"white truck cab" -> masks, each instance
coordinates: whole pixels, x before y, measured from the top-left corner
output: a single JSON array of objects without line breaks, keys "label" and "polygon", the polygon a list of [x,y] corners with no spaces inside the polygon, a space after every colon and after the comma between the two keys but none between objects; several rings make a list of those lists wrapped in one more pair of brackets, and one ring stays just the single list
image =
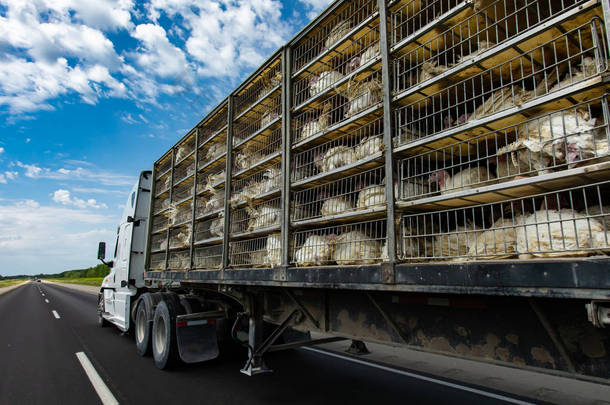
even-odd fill
[{"label": "white truck cab", "polygon": [[98,305],[100,323],[110,322],[123,331],[129,330],[131,300],[144,285],[144,277],[145,254],[152,175],[151,171],[142,171],[138,180],[132,189],[127,199],[122,217],[118,228],[114,256],[111,261],[105,262],[105,243],[101,241],[98,251],[98,258],[110,266],[112,271],[104,278],[101,286]]}]

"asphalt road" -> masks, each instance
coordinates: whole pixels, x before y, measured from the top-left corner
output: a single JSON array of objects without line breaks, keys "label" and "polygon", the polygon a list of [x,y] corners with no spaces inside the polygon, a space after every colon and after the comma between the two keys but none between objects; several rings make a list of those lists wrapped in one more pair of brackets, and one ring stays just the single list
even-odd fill
[{"label": "asphalt road", "polygon": [[314,352],[299,350],[270,353],[266,358],[268,365],[276,371],[269,375],[248,377],[238,372],[246,360],[242,353],[234,353],[206,363],[182,366],[171,371],[162,371],[155,368],[152,359],[136,355],[133,339],[114,328],[98,328],[96,321],[96,295],[45,283],[29,283],[0,297],[0,404],[93,404],[101,402],[75,353],[84,352],[103,381],[120,404],[233,404],[237,403],[260,404],[371,404],[376,403],[433,404],[479,404],[508,403],[502,400],[413,378]]}]

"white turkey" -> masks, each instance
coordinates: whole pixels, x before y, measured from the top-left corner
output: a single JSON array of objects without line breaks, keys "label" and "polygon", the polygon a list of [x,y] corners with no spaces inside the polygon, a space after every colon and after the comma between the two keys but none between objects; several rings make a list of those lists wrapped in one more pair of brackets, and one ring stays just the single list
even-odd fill
[{"label": "white turkey", "polygon": [[372,137],[364,137],[355,148],[355,156],[356,160],[363,159],[372,155],[376,153],[384,150],[384,145],[383,140],[381,136],[376,136]]},{"label": "white turkey", "polygon": [[351,24],[349,20],[344,20],[346,21],[341,21],[334,26],[329,33],[327,38],[326,38],[324,46],[324,50],[331,48],[333,45],[350,32]]},{"label": "white turkey", "polygon": [[218,173],[208,175],[208,181],[206,186],[206,190],[207,189],[211,191],[214,190],[214,187],[217,183],[222,182],[225,180],[226,174],[224,170]]},{"label": "white turkey", "polygon": [[533,97],[534,93],[533,91],[526,91],[518,86],[505,87],[496,91],[486,98],[482,104],[478,106],[476,110],[471,114],[469,114],[459,117],[452,125],[461,125],[468,121],[475,119],[479,119],[486,116],[512,107],[519,106],[528,101]]},{"label": "white turkey", "polygon": [[368,108],[378,103],[382,100],[382,86],[378,79],[372,79],[372,80],[352,85],[352,83],[349,84],[345,94],[348,99],[348,107],[345,113],[345,119],[355,115]]},{"label": "white turkey", "polygon": [[369,62],[375,59],[380,53],[379,49],[379,42],[375,42],[374,44],[366,48],[361,54],[350,59],[347,65],[347,72],[352,72],[356,70],[361,66],[365,65]]},{"label": "white turkey", "polygon": [[269,227],[280,224],[281,218],[281,209],[270,205],[260,205],[257,207],[246,207],[246,210],[249,216],[247,231],[253,231]]},{"label": "white turkey", "polygon": [[326,216],[337,215],[353,210],[354,206],[352,200],[346,197],[340,196],[336,197],[331,197],[325,200],[321,208],[320,212],[322,216]]},{"label": "white turkey", "polygon": [[267,236],[266,247],[266,254],[262,264],[273,267],[279,266],[281,263],[282,244],[281,233],[274,233]]},{"label": "white turkey", "polygon": [[235,166],[238,171],[247,169],[251,167],[264,157],[257,151],[247,148],[242,150],[236,155],[235,160]]},{"label": "white turkey", "polygon": [[224,207],[224,190],[214,190],[211,197],[207,200],[205,204],[205,208],[206,212],[210,212],[218,210]]},{"label": "white turkey", "polygon": [[483,40],[478,42],[478,46],[477,50],[473,51],[469,54],[462,56],[458,56],[457,63],[458,64],[459,64],[467,60],[475,57],[496,45],[496,44],[490,41],[486,40]]},{"label": "white turkey", "polygon": [[175,162],[178,162],[184,158],[192,151],[192,147],[188,145],[181,145],[176,152],[175,158]]},{"label": "white turkey", "polygon": [[208,162],[213,160],[219,156],[223,154],[226,148],[225,144],[219,142],[217,143],[212,143],[208,148],[205,155],[205,158]]},{"label": "white turkey", "polygon": [[211,222],[209,230],[210,234],[214,237],[222,237],[224,233],[224,215],[221,213],[218,217]]},{"label": "white turkey", "polygon": [[433,173],[429,176],[429,182],[437,184],[440,192],[443,194],[455,192],[470,189],[475,185],[495,179],[495,176],[484,167],[478,166],[474,167],[469,167],[464,169],[452,176],[445,170],[440,170]]},{"label": "white turkey", "polygon": [[263,128],[270,124],[276,119],[279,118],[279,114],[276,112],[266,112],[262,117],[260,127]]},{"label": "white turkey", "polygon": [[382,247],[380,242],[359,231],[350,231],[341,234],[335,238],[331,239],[331,242],[334,246],[332,258],[338,265],[363,264],[371,264],[381,260]]},{"label": "white turkey", "polygon": [[335,236],[309,235],[304,243],[295,253],[294,262],[299,266],[314,266],[327,264],[331,260],[332,248],[330,241]]},{"label": "white turkey", "polygon": [[385,185],[374,185],[363,188],[359,193],[356,207],[360,209],[364,209],[379,206],[385,204],[386,200],[385,193]]},{"label": "white turkey", "polygon": [[468,256],[481,260],[510,258],[517,254],[516,230],[518,226],[522,224],[524,219],[522,215],[518,215],[513,218],[507,217],[497,219],[491,227],[478,234],[476,239],[473,244],[469,246]]},{"label": "white turkey", "polygon": [[264,77],[262,81],[263,86],[259,92],[257,99],[260,99],[267,95],[267,94],[281,83],[282,77],[282,73],[278,70],[274,75],[269,78]]},{"label": "white turkey", "polygon": [[459,258],[459,256],[467,256],[471,247],[475,245],[478,238],[482,231],[482,229],[468,222],[465,226],[457,226],[455,230],[438,234],[434,237],[432,250],[433,256],[437,259],[443,259],[466,260],[466,257]]},{"label": "white turkey", "polygon": [[310,96],[312,97],[322,92],[326,89],[330,87],[335,83],[342,79],[344,76],[340,73],[331,69],[330,71],[324,71],[319,74],[312,77],[309,81],[309,88]]},{"label": "white turkey", "polygon": [[422,181],[417,181],[412,179],[408,179],[402,181],[401,193],[400,194],[396,183],[395,190],[395,198],[400,199],[409,199],[418,196],[424,195],[430,193],[429,185]]},{"label": "white turkey", "polygon": [[589,56],[584,56],[582,60],[576,67],[572,67],[563,79],[554,85],[550,90],[551,93],[557,90],[562,89],[575,83],[586,79],[594,75],[598,72],[597,64],[595,59]]},{"label": "white turkey", "polygon": [[442,65],[438,65],[437,60],[429,60],[422,63],[418,78],[418,83],[420,83],[430,79],[443,73],[447,71],[449,67]]},{"label": "white turkey", "polygon": [[301,130],[297,139],[299,141],[313,136],[327,129],[330,123],[330,111],[332,107],[330,103],[325,103],[323,106],[322,112],[317,118],[308,120],[303,126]]},{"label": "white turkey", "polygon": [[317,157],[314,163],[320,173],[333,170],[340,167],[354,163],[357,159],[353,149],[343,145],[333,147],[324,153],[322,157]]},{"label": "white turkey", "polygon": [[185,177],[191,176],[195,171],[195,163],[193,160],[193,162],[189,164],[186,168],[185,173],[186,171]]},{"label": "white turkey", "polygon": [[524,226],[519,227],[516,232],[517,242],[517,249],[520,258],[543,257],[559,257],[586,256],[597,252],[583,249],[608,249],[610,238],[601,222],[593,218],[588,218],[584,215],[573,210],[564,208],[559,210],[551,209],[542,209],[524,217]]},{"label": "white turkey", "polygon": [[597,205],[593,205],[586,208],[580,211],[580,214],[589,217],[591,217],[605,226],[605,230],[610,233],[610,205],[603,206]]},{"label": "white turkey", "polygon": [[181,228],[179,232],[171,237],[170,244],[170,248],[177,248],[186,247],[190,245],[192,232],[190,226]]}]

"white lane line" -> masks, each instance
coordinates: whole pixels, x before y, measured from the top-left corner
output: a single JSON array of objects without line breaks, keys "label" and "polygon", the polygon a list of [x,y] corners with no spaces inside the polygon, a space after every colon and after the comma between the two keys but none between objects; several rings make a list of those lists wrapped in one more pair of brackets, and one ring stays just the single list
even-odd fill
[{"label": "white lane line", "polygon": [[56,310],[52,310],[52,312],[56,319],[60,319],[60,315],[58,314]]},{"label": "white lane line", "polygon": [[43,292],[42,294],[43,298],[45,295]]},{"label": "white lane line", "polygon": [[389,372],[402,375],[413,378],[465,391],[490,398],[497,399],[510,403],[522,405],[533,405],[534,403],[524,401],[509,397],[454,383],[405,371],[381,365],[375,363],[371,363],[361,360],[341,355],[310,347],[303,347],[302,349],[337,358]]},{"label": "white lane line", "polygon": [[45,301],[48,305],[49,302],[48,298],[47,300],[46,298]]},{"label": "white lane line", "polygon": [[112,393],[108,388],[101,378],[88,358],[84,352],[77,352],[76,355],[78,359],[86,373],[90,381],[101,400],[104,405],[118,404],[118,402]]}]

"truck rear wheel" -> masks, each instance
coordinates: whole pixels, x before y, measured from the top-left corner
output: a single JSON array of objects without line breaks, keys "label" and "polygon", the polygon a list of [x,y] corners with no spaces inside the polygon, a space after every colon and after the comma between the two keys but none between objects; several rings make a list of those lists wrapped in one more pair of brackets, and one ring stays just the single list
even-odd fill
[{"label": "truck rear wheel", "polygon": [[148,314],[149,310],[148,305],[148,300],[141,299],[136,310],[135,323],[135,333],[136,351],[141,356],[149,355],[151,351],[151,323],[148,319]]},{"label": "truck rear wheel", "polygon": [[176,318],[177,312],[173,300],[169,299],[163,299],[156,307],[154,315],[152,331],[152,350],[155,366],[160,369],[165,369],[176,364],[178,357],[178,351],[176,337]]}]

